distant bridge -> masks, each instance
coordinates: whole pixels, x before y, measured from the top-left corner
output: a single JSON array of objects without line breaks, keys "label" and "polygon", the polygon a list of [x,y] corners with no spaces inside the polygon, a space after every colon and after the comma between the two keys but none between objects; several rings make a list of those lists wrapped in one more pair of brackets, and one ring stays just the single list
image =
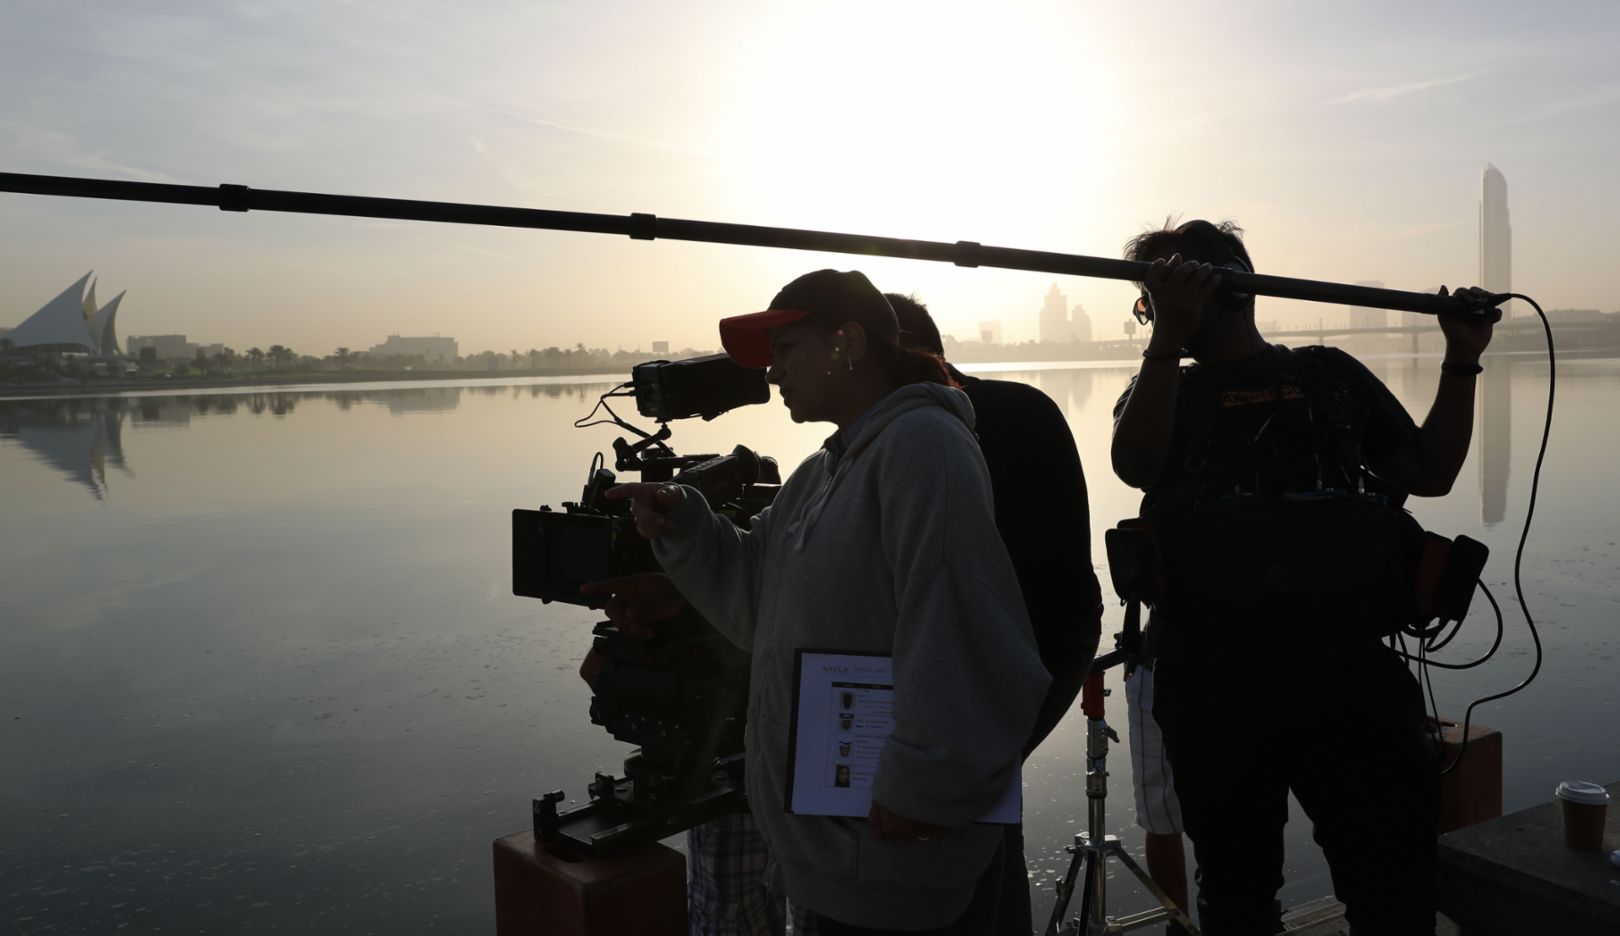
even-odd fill
[{"label": "distant bridge", "polygon": [[[1282,329],[1265,332],[1267,339],[1313,339],[1318,343],[1325,344],[1329,338],[1388,335],[1411,335],[1411,351],[1417,352],[1420,336],[1438,333],[1438,322],[1426,316],[1419,324],[1377,327],[1325,326],[1301,329]],[[1568,340],[1575,345],[1585,344],[1590,339],[1606,336],[1612,338],[1620,332],[1616,322],[1610,319],[1598,320],[1569,320],[1552,317],[1559,338]],[[1502,321],[1495,326],[1494,339],[1508,339],[1541,335],[1543,331],[1540,318],[1532,314]]]},{"label": "distant bridge", "polygon": [[[1432,333],[1438,329],[1438,322],[1432,317],[1425,317],[1419,325],[1371,327],[1333,326],[1319,326],[1315,328],[1267,331],[1267,336],[1284,337],[1333,337],[1410,334],[1415,335]],[[1539,332],[1541,327],[1539,316],[1530,315],[1500,322],[1496,327],[1497,333]],[[1586,330],[1595,331],[1612,329],[1615,323],[1598,321],[1582,322],[1564,322],[1559,323],[1559,330]]]}]

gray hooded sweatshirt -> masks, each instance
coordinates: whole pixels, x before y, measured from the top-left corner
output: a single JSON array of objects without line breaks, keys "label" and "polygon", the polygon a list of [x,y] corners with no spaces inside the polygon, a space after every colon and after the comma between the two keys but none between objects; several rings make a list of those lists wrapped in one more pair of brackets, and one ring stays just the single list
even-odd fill
[{"label": "gray hooded sweatshirt", "polygon": [[[962,392],[930,383],[898,388],[866,413],[846,447],[837,433],[802,463],[746,533],[711,512],[693,488],[671,516],[673,527],[654,546],[658,560],[691,604],[734,642],[751,652],[751,684],[745,739],[747,796],[772,854],[771,884],[799,905],[856,926],[922,928],[948,925],[965,910],[1002,834],[1002,827],[973,823],[996,802],[1010,780],[1048,685],[1014,572],[995,526],[989,477],[972,432],[972,407]],[[925,841],[878,841],[865,820],[789,814],[784,804],[795,649],[890,653],[894,662],[893,729],[874,779],[874,798],[895,814],[947,828]]]}]

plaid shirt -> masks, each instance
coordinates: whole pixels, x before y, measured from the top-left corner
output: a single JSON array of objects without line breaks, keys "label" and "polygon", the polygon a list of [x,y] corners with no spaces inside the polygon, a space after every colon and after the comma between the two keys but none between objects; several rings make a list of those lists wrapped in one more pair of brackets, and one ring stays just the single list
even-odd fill
[{"label": "plaid shirt", "polygon": [[750,813],[732,813],[694,827],[687,832],[689,936],[781,936],[787,932],[799,936],[815,936],[813,913],[768,893],[764,880],[769,857],[767,848]]}]

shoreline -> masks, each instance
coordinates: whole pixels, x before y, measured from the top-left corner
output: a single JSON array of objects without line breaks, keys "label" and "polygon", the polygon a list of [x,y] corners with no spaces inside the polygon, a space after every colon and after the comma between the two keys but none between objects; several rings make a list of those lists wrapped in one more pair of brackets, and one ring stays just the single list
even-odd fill
[{"label": "shoreline", "polygon": [[545,368],[488,372],[456,371],[429,371],[265,372],[260,374],[211,377],[82,379],[78,381],[0,385],[0,399],[49,396],[87,396],[186,390],[272,390],[330,385],[418,382],[466,382],[523,378],[579,378],[596,377],[624,379],[627,373],[617,370],[606,370],[599,366],[579,369]]},{"label": "shoreline", "polygon": [[[480,382],[554,378],[627,380],[629,370],[598,365],[584,368],[543,368],[482,372],[460,370],[440,371],[360,371],[262,372],[257,374],[208,377],[83,379],[71,382],[0,384],[0,400],[34,398],[159,393],[189,390],[268,391],[352,384],[423,383],[435,382],[466,385]],[[1135,365],[1139,360],[1135,357],[1049,360],[968,360],[955,362],[966,372],[1014,371],[1023,368],[1053,369]],[[1620,347],[1559,349],[1557,357],[1567,359],[1620,357]],[[1545,352],[1505,348],[1486,351],[1486,359],[1525,359]],[[1419,359],[1439,358],[1439,352],[1362,355],[1366,360]]]}]

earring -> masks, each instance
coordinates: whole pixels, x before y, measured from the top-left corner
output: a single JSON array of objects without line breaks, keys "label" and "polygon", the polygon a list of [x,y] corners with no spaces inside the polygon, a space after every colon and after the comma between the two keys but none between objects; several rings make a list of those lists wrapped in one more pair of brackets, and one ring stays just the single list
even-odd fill
[{"label": "earring", "polygon": [[847,367],[850,372],[854,372],[854,365],[852,357],[846,357],[846,361]]}]

